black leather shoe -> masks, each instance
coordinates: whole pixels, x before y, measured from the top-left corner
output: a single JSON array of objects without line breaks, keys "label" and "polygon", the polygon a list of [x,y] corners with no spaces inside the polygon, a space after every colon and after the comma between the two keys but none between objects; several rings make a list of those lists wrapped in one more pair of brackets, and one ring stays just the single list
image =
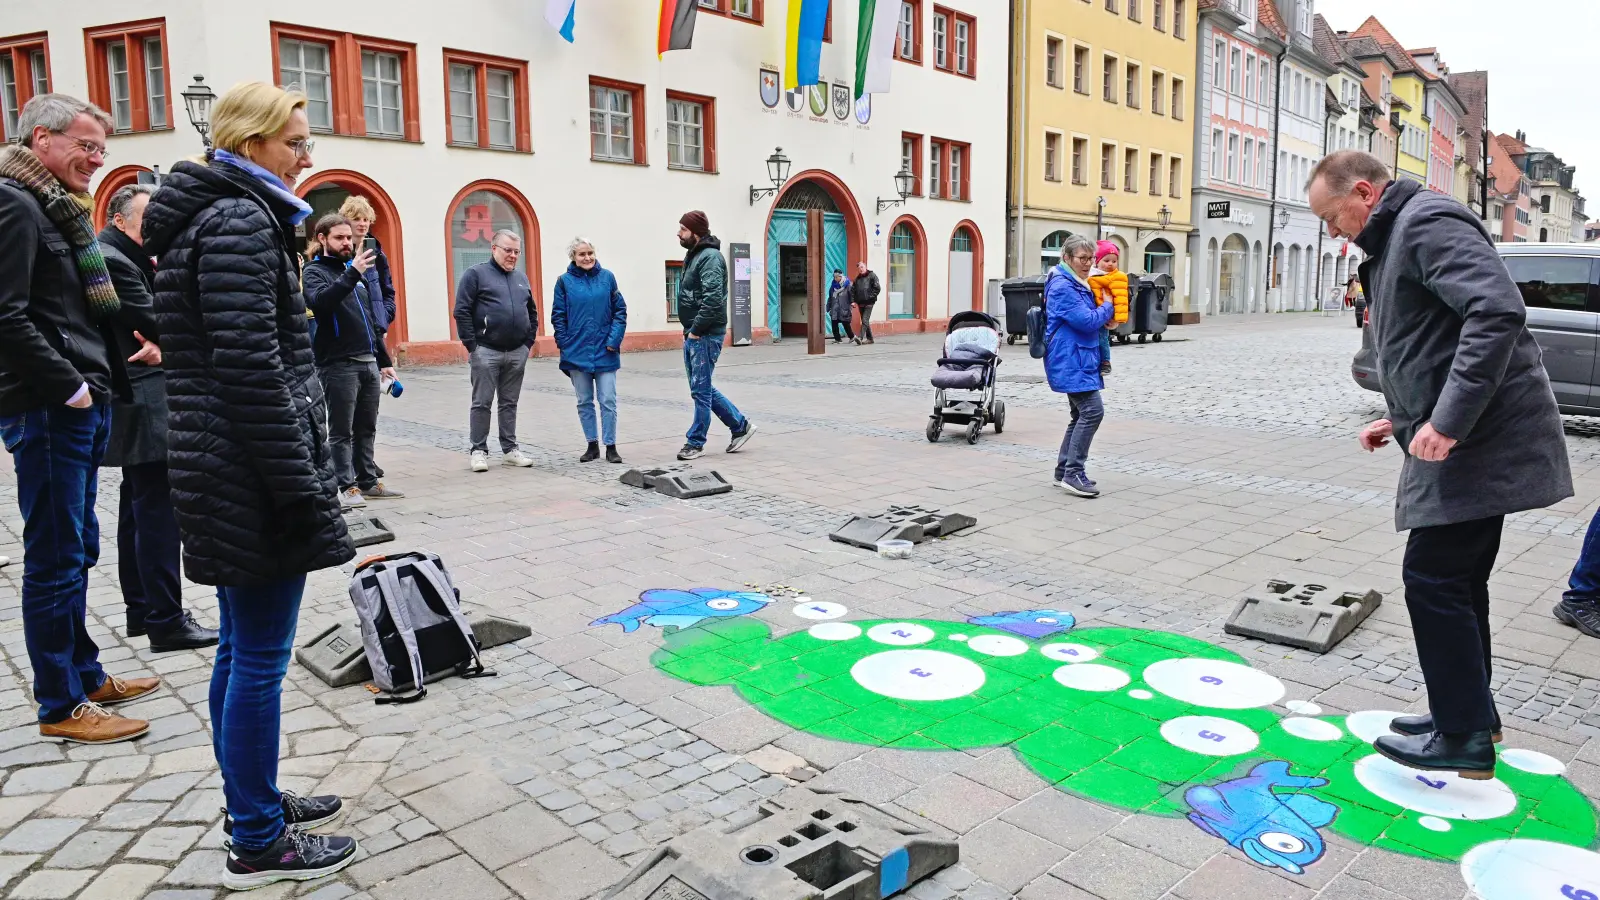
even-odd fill
[{"label": "black leather shoe", "polygon": [[1453,771],[1463,779],[1486,780],[1494,777],[1496,757],[1490,731],[1484,731],[1449,736],[1436,732],[1414,736],[1382,735],[1372,743],[1376,751],[1387,758],[1408,767],[1428,771]]},{"label": "black leather shoe", "polygon": [[126,636],[130,638],[135,637],[144,636],[147,632],[143,622],[137,622],[131,619],[127,622],[126,629]]},{"label": "black leather shoe", "polygon": [[[1390,722],[1390,729],[1394,734],[1410,736],[1425,735],[1431,733],[1435,730],[1431,713],[1422,715],[1397,717]],[[1491,736],[1494,743],[1500,743],[1503,737],[1500,718],[1496,712]]]},{"label": "black leather shoe", "polygon": [[615,445],[607,445],[605,449],[605,456],[608,463],[619,464],[623,462]]},{"label": "black leather shoe", "polygon": [[151,652],[160,653],[202,648],[216,645],[220,639],[218,631],[200,626],[189,612],[185,612],[177,627],[171,629],[149,632]]},{"label": "black leather shoe", "polygon": [[600,448],[598,442],[589,442],[585,452],[579,459],[580,462],[588,462],[597,460],[600,456]]}]

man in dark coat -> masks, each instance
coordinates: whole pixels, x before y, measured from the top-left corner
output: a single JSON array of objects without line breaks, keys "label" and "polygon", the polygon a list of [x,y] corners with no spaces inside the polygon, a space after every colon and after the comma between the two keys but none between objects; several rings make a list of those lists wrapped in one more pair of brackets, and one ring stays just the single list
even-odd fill
[{"label": "man in dark coat", "polygon": [[59,93],[34,96],[18,114],[18,143],[0,150],[0,407],[0,436],[17,472],[17,500],[23,520],[22,622],[42,738],[93,744],[125,741],[148,732],[149,722],[117,716],[103,707],[127,702],[158,689],[159,679],[119,679],[108,676],[98,660],[98,648],[87,629],[87,572],[99,559],[99,527],[95,511],[98,468],[105,452],[112,396],[126,394],[126,377],[120,356],[108,350],[106,332],[119,306],[86,206],[88,183],[103,161],[111,119],[99,108]]},{"label": "man in dark coat", "polygon": [[182,606],[179,533],[167,474],[167,408],[164,375],[158,350],[159,330],[154,318],[152,294],[156,266],[142,246],[141,230],[144,212],[154,187],[140,184],[123,186],[112,195],[107,208],[108,222],[98,238],[121,307],[111,326],[116,352],[128,359],[129,401],[115,403],[104,466],[122,468],[117,539],[119,579],[125,602],[128,636],[148,634],[151,650],[158,653],[212,646],[218,642],[218,631],[201,627]]},{"label": "man in dark coat", "polygon": [[851,320],[853,314],[852,307],[852,281],[845,277],[842,270],[834,269],[833,279],[828,289],[828,314],[833,324],[833,335],[836,344],[847,338],[854,342],[855,338]]},{"label": "man in dark coat", "polygon": [[520,451],[516,437],[516,416],[527,360],[537,336],[538,311],[526,273],[518,267],[521,251],[520,237],[510,230],[498,230],[491,238],[491,260],[472,267],[462,274],[457,288],[454,311],[458,337],[468,352],[472,391],[469,415],[470,467],[475,473],[488,470],[488,434],[491,408],[498,408],[498,442],[502,452],[502,466],[531,467],[534,461]]},{"label": "man in dark coat", "polygon": [[862,260],[857,263],[857,275],[852,283],[851,292],[855,305],[860,309],[861,319],[861,335],[854,339],[858,345],[864,340],[869,344],[875,343],[870,326],[870,319],[875,304],[881,292],[881,285],[877,275],[868,269],[866,262]]},{"label": "man in dark coat", "polygon": [[698,210],[685,213],[679,221],[678,237],[680,245],[687,251],[678,284],[677,308],[684,335],[684,363],[694,406],[694,415],[684,445],[676,456],[679,461],[696,459],[702,454],[713,414],[731,431],[732,438],[725,452],[738,452],[754,434],[756,427],[712,384],[713,372],[722,348],[727,326],[727,270],[719,239],[709,234],[709,223],[706,214]]},{"label": "man in dark coat", "polygon": [[1359,443],[1370,452],[1395,439],[1405,454],[1396,501],[1396,529],[1410,531],[1401,573],[1429,699],[1429,715],[1398,717],[1374,744],[1379,753],[1412,768],[1454,771],[1473,780],[1493,777],[1500,726],[1490,686],[1491,658],[1488,585],[1506,514],[1549,506],[1574,494],[1562,424],[1537,343],[1525,326],[1526,311],[1518,290],[1478,218],[1458,202],[1408,181],[1391,182],[1383,162],[1364,151],[1347,150],[1328,155],[1312,173],[1309,202],[1334,236],[1352,238],[1369,256],[1358,269],[1368,301],[1380,382],[1389,415],[1363,428]]}]

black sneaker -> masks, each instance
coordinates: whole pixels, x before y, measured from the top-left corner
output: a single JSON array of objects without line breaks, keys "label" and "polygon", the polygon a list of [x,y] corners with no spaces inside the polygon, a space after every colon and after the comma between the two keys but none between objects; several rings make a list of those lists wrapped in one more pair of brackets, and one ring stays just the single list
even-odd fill
[{"label": "black sneaker", "polygon": [[308,881],[336,873],[350,864],[357,853],[357,842],[349,837],[316,835],[290,826],[268,847],[258,852],[230,849],[222,880],[226,888],[237,891],[248,890],[282,881]]},{"label": "black sneaker", "polygon": [[1562,599],[1553,609],[1555,617],[1563,623],[1578,629],[1588,636],[1600,638],[1600,604]]},{"label": "black sneaker", "polygon": [[702,448],[686,444],[676,455],[676,459],[680,461],[689,461],[700,457],[703,453]]},{"label": "black sneaker", "polygon": [[[324,829],[341,819],[345,811],[341,800],[338,796],[328,795],[306,797],[287,791],[283,791],[281,800],[285,825],[292,828],[296,827],[308,831],[316,831]],[[223,843],[225,848],[230,847],[234,823],[232,817],[225,811],[223,826],[224,836]]]}]

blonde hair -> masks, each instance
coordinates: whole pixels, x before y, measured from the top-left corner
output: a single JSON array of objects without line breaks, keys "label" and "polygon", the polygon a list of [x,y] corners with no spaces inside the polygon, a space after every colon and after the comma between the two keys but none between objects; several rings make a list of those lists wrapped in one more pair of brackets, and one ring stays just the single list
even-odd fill
[{"label": "blonde hair", "polygon": [[299,91],[288,91],[264,82],[247,82],[234,85],[217,100],[212,110],[212,138],[215,147],[248,158],[256,144],[281,132],[288,123],[294,110],[305,108],[309,99]]},{"label": "blonde hair", "polygon": [[358,195],[351,195],[344,200],[337,212],[349,219],[363,219],[370,223],[376,221],[376,214],[374,208],[365,196]]}]

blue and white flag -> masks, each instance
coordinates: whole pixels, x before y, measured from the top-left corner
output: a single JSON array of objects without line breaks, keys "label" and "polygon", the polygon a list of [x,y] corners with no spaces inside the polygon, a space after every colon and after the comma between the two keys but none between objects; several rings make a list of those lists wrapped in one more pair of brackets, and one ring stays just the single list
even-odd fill
[{"label": "blue and white flag", "polygon": [[546,0],[545,17],[550,26],[556,29],[565,40],[570,43],[574,41],[574,14],[576,0]]}]

